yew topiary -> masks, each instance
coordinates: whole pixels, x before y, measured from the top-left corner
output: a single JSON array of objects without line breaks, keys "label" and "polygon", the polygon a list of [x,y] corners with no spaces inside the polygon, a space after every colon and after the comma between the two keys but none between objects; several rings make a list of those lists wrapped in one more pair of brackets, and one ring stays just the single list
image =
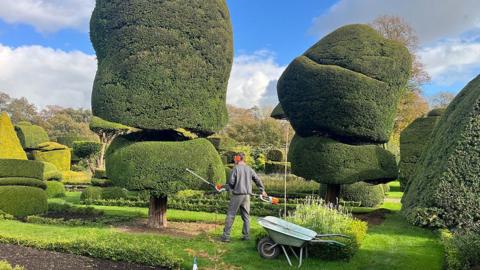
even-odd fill
[{"label": "yew topiary", "polygon": [[0,114],[0,159],[12,159],[27,160],[26,152],[24,151],[15,131],[12,123],[7,113],[5,112]]},{"label": "yew topiary", "polygon": [[39,144],[50,141],[47,133],[42,127],[35,125],[30,124],[32,123],[26,122],[22,122],[14,126],[15,130],[20,141],[24,149],[30,149],[35,148]]}]

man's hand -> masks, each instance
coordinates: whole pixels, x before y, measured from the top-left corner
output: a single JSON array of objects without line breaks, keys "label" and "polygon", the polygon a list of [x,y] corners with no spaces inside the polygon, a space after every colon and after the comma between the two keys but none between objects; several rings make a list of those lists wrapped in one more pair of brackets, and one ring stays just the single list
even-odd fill
[{"label": "man's hand", "polygon": [[268,195],[264,190],[261,195],[261,196],[266,197],[268,197]]}]

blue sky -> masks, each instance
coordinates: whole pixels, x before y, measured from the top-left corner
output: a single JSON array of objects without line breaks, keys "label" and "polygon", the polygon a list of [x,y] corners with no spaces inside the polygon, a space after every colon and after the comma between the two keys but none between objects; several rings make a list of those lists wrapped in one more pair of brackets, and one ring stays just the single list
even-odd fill
[{"label": "blue sky", "polygon": [[[350,23],[368,23],[381,14],[401,16],[416,29],[421,41],[421,47],[418,53],[432,77],[432,82],[424,86],[425,95],[430,96],[440,91],[447,91],[455,93],[480,72],[480,17],[476,13],[480,6],[477,0],[318,0],[227,0],[230,9],[234,31],[235,51],[235,61],[230,81],[227,102],[239,106],[272,105],[276,103],[276,81],[291,60],[302,53],[324,35],[342,25]],[[94,5],[94,0],[2,0],[0,4],[0,90],[16,97],[25,96],[40,107],[50,104],[77,107],[89,107],[91,87],[96,67],[94,52],[88,37],[88,20]]]}]

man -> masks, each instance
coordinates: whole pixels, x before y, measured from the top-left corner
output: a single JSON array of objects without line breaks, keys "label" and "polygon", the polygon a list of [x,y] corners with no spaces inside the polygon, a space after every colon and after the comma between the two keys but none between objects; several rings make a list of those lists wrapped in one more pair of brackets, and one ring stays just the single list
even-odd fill
[{"label": "man", "polygon": [[263,183],[253,169],[246,165],[245,160],[245,153],[240,153],[233,157],[236,165],[232,170],[227,182],[226,189],[231,192],[230,202],[225,224],[224,232],[221,241],[226,242],[230,242],[230,234],[235,217],[239,209],[243,223],[243,231],[242,229],[243,236],[242,240],[249,240],[250,238],[249,232],[250,228],[249,224],[250,220],[249,211],[250,213],[250,196],[252,193],[252,180],[261,191],[262,196],[268,196],[265,191]]}]

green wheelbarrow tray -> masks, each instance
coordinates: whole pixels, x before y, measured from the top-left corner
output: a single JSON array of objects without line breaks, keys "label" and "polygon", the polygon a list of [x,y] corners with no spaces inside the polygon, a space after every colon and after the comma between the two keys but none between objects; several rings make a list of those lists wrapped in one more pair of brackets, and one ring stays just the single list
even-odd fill
[{"label": "green wheelbarrow tray", "polygon": [[[260,240],[257,248],[261,256],[265,258],[274,258],[280,252],[275,252],[275,249],[281,248],[285,255],[290,266],[293,266],[285,248],[287,246],[299,261],[298,267],[301,267],[302,263],[304,248],[306,251],[307,244],[324,243],[333,244],[342,246],[346,246],[344,244],[334,240],[323,239],[323,238],[338,237],[351,238],[347,236],[339,234],[317,234],[317,232],[273,216],[268,216],[263,218],[259,218],[258,222],[268,233],[269,237]],[[299,257],[293,249],[293,247],[300,248],[300,252]]]}]

